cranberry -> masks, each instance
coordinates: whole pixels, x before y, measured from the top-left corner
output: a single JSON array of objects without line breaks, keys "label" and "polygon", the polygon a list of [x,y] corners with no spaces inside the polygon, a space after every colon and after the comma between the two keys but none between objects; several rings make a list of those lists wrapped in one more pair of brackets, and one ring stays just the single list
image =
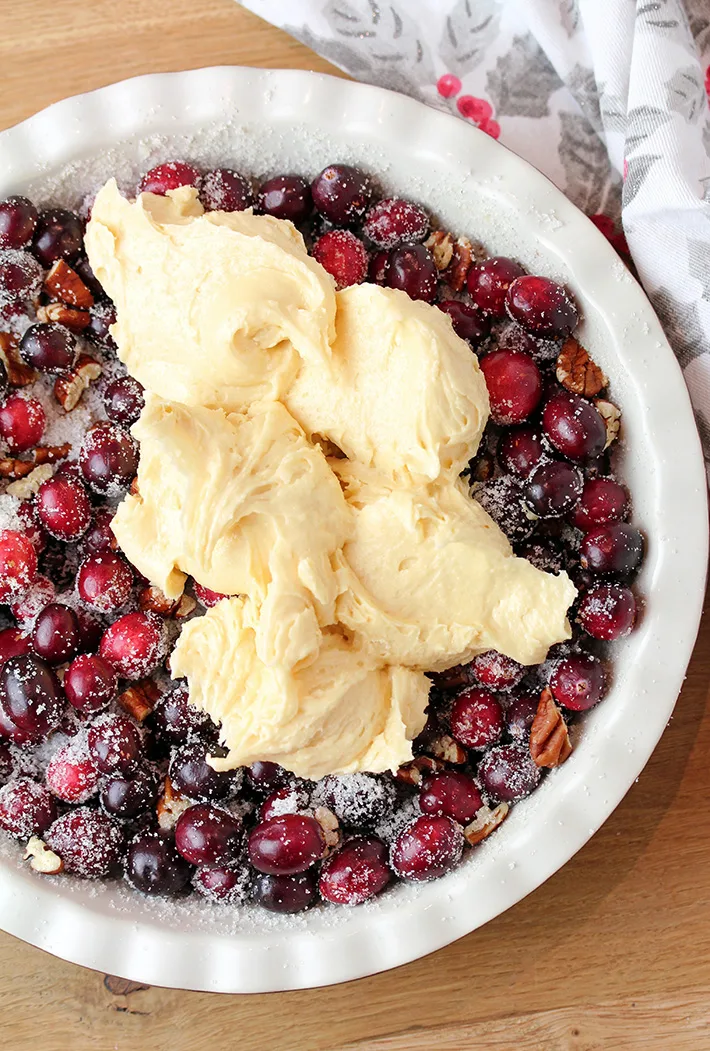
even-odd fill
[{"label": "cranberry", "polygon": [[10,609],[18,624],[29,631],[33,626],[40,612],[55,599],[55,586],[46,576],[38,575],[32,586],[18,600],[11,604]]},{"label": "cranberry", "polygon": [[0,535],[0,602],[9,602],[26,591],[36,581],[38,569],[37,554],[29,536],[13,530],[1,530]]},{"label": "cranberry", "polygon": [[291,775],[278,764],[267,761],[260,761],[252,764],[249,768],[249,777],[251,785],[256,791],[269,793],[284,785],[289,779]]},{"label": "cranberry", "polygon": [[383,199],[372,206],[366,216],[362,232],[380,249],[391,249],[404,243],[413,244],[424,240],[429,228],[429,217],[423,209],[411,202],[401,198],[392,197]]},{"label": "cranberry", "polygon": [[511,476],[504,476],[484,483],[476,487],[474,494],[476,499],[504,533],[513,542],[525,540],[533,531],[533,523],[525,511],[523,504],[524,491],[519,481]]},{"label": "cranberry", "polygon": [[331,230],[322,235],[315,243],[312,250],[312,255],[334,279],[338,289],[361,283],[367,275],[368,256],[364,245],[350,230]]},{"label": "cranberry", "polygon": [[103,398],[107,416],[112,422],[129,426],[136,422],[144,406],[144,390],[141,384],[131,376],[115,378],[105,388]]},{"label": "cranberry", "polygon": [[371,828],[383,821],[394,808],[396,800],[396,792],[392,782],[368,773],[360,773],[340,776],[329,775],[318,786],[319,797],[336,815],[342,824],[358,829]]},{"label": "cranberry", "polygon": [[258,193],[258,210],[282,220],[289,220],[295,224],[301,223],[307,219],[312,210],[312,203],[310,186],[301,176],[293,175],[279,175],[262,183]]},{"label": "cranberry", "polygon": [[623,520],[627,517],[630,508],[628,493],[622,485],[609,477],[589,478],[585,483],[580,502],[570,518],[573,525],[585,531],[590,530],[595,526]]},{"label": "cranberry", "polygon": [[117,550],[118,544],[111,528],[111,524],[115,513],[112,508],[105,507],[97,510],[93,521],[84,535],[83,545],[92,555]]},{"label": "cranberry", "polygon": [[251,832],[248,843],[248,850],[251,863],[258,871],[274,875],[293,875],[304,871],[323,856],[325,848],[325,842],[322,830],[315,818],[300,814],[285,814],[260,823]]},{"label": "cranberry", "polygon": [[0,789],[0,828],[14,836],[21,839],[28,839],[33,835],[43,835],[57,817],[56,802],[45,787],[28,777],[23,776],[15,779]]},{"label": "cranberry", "polygon": [[184,186],[198,186],[200,181],[200,172],[193,166],[180,161],[169,161],[154,167],[144,174],[139,184],[138,193],[145,192],[160,195],[166,195],[168,191]]},{"label": "cranberry", "polygon": [[630,574],[638,568],[643,558],[643,536],[636,527],[623,523],[610,523],[595,528],[584,536],[580,549],[580,561],[583,568],[595,573],[607,573]]},{"label": "cranberry", "polygon": [[346,226],[354,224],[364,216],[370,204],[372,192],[369,178],[360,169],[344,164],[332,164],[323,169],[311,184],[312,199],[318,211],[333,223]]},{"label": "cranberry", "polygon": [[0,407],[0,434],[13,452],[21,452],[33,448],[40,442],[46,426],[46,414],[39,400],[31,396],[20,393],[12,393]]},{"label": "cranberry", "polygon": [[233,787],[234,781],[232,773],[228,771],[216,771],[207,762],[207,750],[205,744],[195,742],[184,747],[175,753],[170,763],[169,774],[171,781],[178,790],[193,799],[204,801],[216,801],[229,795]]},{"label": "cranberry", "polygon": [[515,322],[508,322],[498,334],[498,344],[499,348],[528,354],[539,362],[549,362],[558,357],[560,349],[560,342],[556,340],[548,340],[537,337],[528,332]]},{"label": "cranberry", "polygon": [[248,180],[238,172],[227,168],[218,168],[207,172],[202,178],[200,186],[200,199],[206,211],[220,211],[231,212],[245,210],[253,205],[253,197],[251,187]]},{"label": "cranberry", "polygon": [[489,690],[473,688],[463,692],[455,699],[450,716],[451,733],[463,746],[471,748],[482,748],[495,742],[500,738],[503,728],[503,713],[500,703]]},{"label": "cranberry", "polygon": [[105,781],[100,790],[100,803],[105,812],[120,819],[132,819],[151,810],[155,806],[158,793],[158,779],[147,766],[143,766],[129,776],[116,775]]},{"label": "cranberry", "polygon": [[538,695],[528,694],[523,694],[513,699],[505,713],[506,728],[511,737],[517,740],[524,740],[528,735],[537,711],[539,700]]},{"label": "cranberry", "polygon": [[429,776],[423,782],[419,798],[421,808],[424,813],[432,815],[444,815],[464,825],[472,821],[478,811],[484,804],[479,790],[474,781],[467,775],[458,771],[446,770],[441,773]]},{"label": "cranberry", "polygon": [[550,677],[549,685],[556,701],[567,709],[575,711],[584,711],[596,705],[603,697],[606,689],[607,677],[604,665],[597,659],[588,655],[581,654],[570,656],[560,661],[554,669]]},{"label": "cranberry", "polygon": [[463,849],[463,836],[459,825],[448,817],[423,815],[412,822],[399,836],[393,845],[390,858],[392,867],[399,878],[416,881],[422,881],[438,878],[454,867],[460,860]]},{"label": "cranberry", "polygon": [[119,608],[126,603],[130,595],[134,579],[133,572],[124,558],[114,552],[108,551],[88,558],[81,565],[77,579],[77,588],[80,598],[93,608],[103,613],[109,613]]},{"label": "cranberry", "polygon": [[606,430],[604,421],[598,411],[587,400],[567,392],[554,395],[546,404],[543,411],[543,426],[547,437],[555,448],[565,456],[573,460],[594,458],[602,453],[606,442]]},{"label": "cranberry", "polygon": [[83,243],[83,228],[80,219],[73,213],[63,209],[49,209],[39,214],[33,242],[33,251],[36,257],[43,266],[48,268],[59,259],[73,261],[81,251]]},{"label": "cranberry", "polygon": [[78,350],[78,339],[66,326],[55,323],[38,323],[27,329],[21,340],[19,350],[24,361],[33,368],[43,373],[60,373],[71,368],[76,361]]},{"label": "cranberry", "polygon": [[89,752],[100,772],[104,774],[119,773],[125,775],[129,774],[137,767],[143,748],[141,735],[135,724],[123,716],[103,715],[88,728],[88,744]]},{"label": "cranberry", "polygon": [[485,686],[492,690],[508,690],[517,684],[522,678],[526,670],[523,666],[511,658],[494,650],[489,650],[476,656],[471,663],[471,669],[477,680]]},{"label": "cranberry", "polygon": [[240,819],[227,811],[206,803],[200,803],[189,808],[181,814],[175,828],[175,844],[178,851],[186,860],[196,865],[225,865],[237,860],[242,838],[242,823]]},{"label": "cranberry", "polygon": [[121,677],[135,679],[146,676],[158,666],[162,655],[163,643],[163,634],[162,625],[151,615],[141,612],[133,612],[125,614],[108,627],[104,633],[100,645],[100,654],[108,663],[112,665]]},{"label": "cranberry", "polygon": [[207,588],[195,581],[193,585],[194,594],[199,603],[206,608],[211,608],[228,596],[211,590]]},{"label": "cranberry", "polygon": [[480,309],[496,318],[505,317],[505,300],[508,288],[513,281],[525,273],[524,268],[517,262],[506,257],[492,257],[469,268],[467,279],[467,288],[474,303]]},{"label": "cranberry", "polygon": [[375,896],[385,888],[392,878],[387,861],[387,848],[381,840],[373,837],[357,837],[350,840],[338,851],[329,857],[322,866],[319,882],[319,890],[322,898],[334,904],[357,905]]},{"label": "cranberry", "polygon": [[37,222],[37,211],[33,203],[25,197],[19,196],[11,196],[0,202],[0,248],[9,249],[21,249],[31,241]]},{"label": "cranberry", "polygon": [[37,515],[44,528],[54,537],[67,541],[76,540],[86,532],[91,520],[91,504],[85,488],[79,481],[66,477],[54,477],[42,483],[37,494]]},{"label": "cranberry", "polygon": [[526,501],[533,512],[539,517],[544,519],[560,517],[569,513],[579,502],[583,487],[583,478],[581,472],[576,466],[560,461],[553,461],[539,465],[528,478],[526,493]]},{"label": "cranberry", "polygon": [[368,278],[370,282],[383,286],[386,282],[386,278],[389,261],[389,253],[385,251],[377,251],[371,257],[368,272]]},{"label": "cranberry", "polygon": [[393,249],[389,257],[385,279],[388,286],[406,292],[411,299],[422,300],[430,303],[435,299],[438,273],[431,253],[422,244],[406,245]]},{"label": "cranberry", "polygon": [[98,302],[91,308],[89,325],[83,332],[104,350],[116,350],[116,345],[109,331],[111,326],[115,324],[117,319],[115,307],[112,303]]},{"label": "cranberry", "polygon": [[113,874],[118,870],[124,851],[124,836],[120,827],[104,813],[92,808],[84,806],[59,817],[50,828],[46,836],[47,843],[62,859],[66,871],[83,878],[102,878]]},{"label": "cranberry", "polygon": [[542,463],[549,460],[548,448],[540,431],[535,427],[528,425],[524,425],[517,427],[511,428],[502,438],[498,448],[498,458],[502,468],[507,472],[526,479],[534,469]]},{"label": "cranberry", "polygon": [[34,503],[29,500],[25,500],[17,509],[17,515],[22,525],[22,532],[26,534],[31,541],[38,555],[42,553],[46,547],[47,543],[47,536],[39,522]]},{"label": "cranberry", "polygon": [[297,913],[305,910],[315,904],[317,897],[315,873],[307,872],[295,876],[258,874],[252,885],[252,901],[270,911],[282,913]]},{"label": "cranberry", "polygon": [[285,814],[302,812],[308,808],[310,801],[310,793],[304,787],[294,782],[278,789],[268,795],[259,808],[259,820],[264,821]]},{"label": "cranberry", "polygon": [[[15,250],[0,251],[0,298],[9,306],[16,305],[33,298],[39,294],[42,286],[43,272],[42,268],[35,258],[28,252]],[[5,382],[2,386],[6,386],[6,370],[4,364],[5,374]]]},{"label": "cranberry", "polygon": [[499,350],[488,354],[481,360],[481,369],[485,378],[490,400],[491,416],[494,422],[501,424],[519,423],[528,417],[534,410],[540,401],[542,389],[541,379],[538,367],[532,359],[526,355],[510,351]]},{"label": "cranberry", "polygon": [[540,781],[542,771],[534,764],[527,747],[515,744],[494,747],[484,755],[479,765],[478,774],[482,787],[495,802],[513,802],[525,797],[531,793]]},{"label": "cranberry", "polygon": [[129,845],[126,861],[125,875],[128,882],[136,889],[146,894],[174,896],[183,891],[187,885],[192,871],[191,866],[177,852],[171,839],[154,830],[148,830],[137,835]]},{"label": "cranberry", "polygon": [[40,738],[36,735],[21,729],[10,719],[0,700],[0,738],[5,738],[13,743],[21,746],[31,743],[36,743]]},{"label": "cranberry", "polygon": [[0,666],[12,657],[24,655],[30,652],[31,648],[31,636],[23,630],[13,627],[0,630]]},{"label": "cranberry", "polygon": [[35,653],[50,664],[57,665],[72,659],[79,651],[81,639],[79,624],[75,611],[63,603],[50,603],[37,616],[32,637],[32,644]]},{"label": "cranberry", "polygon": [[152,723],[160,739],[172,744],[182,744],[192,737],[213,735],[216,728],[207,714],[199,710],[189,703],[188,686],[181,684],[156,702],[151,715]]},{"label": "cranberry", "polygon": [[9,719],[20,729],[37,738],[45,736],[59,725],[65,706],[61,688],[53,670],[39,657],[29,653],[8,659],[0,670],[0,702]]},{"label": "cranberry", "polygon": [[225,866],[202,866],[197,868],[192,881],[192,885],[197,893],[211,902],[232,905],[243,904],[245,899],[248,887],[248,875],[246,869],[236,869]]},{"label": "cranberry", "polygon": [[474,345],[479,344],[490,332],[490,323],[489,318],[473,305],[459,300],[443,300],[436,304],[440,309],[450,317],[455,333],[461,338]]},{"label": "cranberry", "polygon": [[626,637],[632,630],[636,620],[636,602],[633,592],[628,588],[615,584],[598,584],[586,591],[580,601],[578,609],[578,621],[587,633],[597,639],[611,641]]},{"label": "cranberry", "polygon": [[59,749],[51,758],[46,770],[46,783],[51,792],[60,799],[69,803],[83,803],[96,793],[100,778],[99,771],[82,742],[72,741]]},{"label": "cranberry", "polygon": [[0,742],[0,784],[4,784],[9,780],[12,775],[14,766],[12,754],[9,745]]},{"label": "cranberry", "polygon": [[117,676],[111,665],[97,655],[82,655],[75,658],[66,671],[63,682],[63,686],[67,699],[75,709],[85,712],[97,712],[105,708],[116,697],[118,682]]},{"label": "cranberry", "polygon": [[508,289],[505,302],[509,316],[534,335],[546,338],[563,338],[569,335],[577,325],[579,320],[578,310],[569,292],[562,286],[544,277],[526,275],[515,278]]},{"label": "cranberry", "polygon": [[100,283],[97,279],[86,256],[82,256],[72,263],[72,267],[79,275],[92,294],[97,299],[101,299],[105,297],[104,291]]},{"label": "cranberry", "polygon": [[81,449],[79,461],[84,480],[96,491],[102,493],[112,490],[127,488],[136,473],[138,462],[138,453],[136,444],[127,432],[116,426],[109,423],[98,423],[86,433]]}]

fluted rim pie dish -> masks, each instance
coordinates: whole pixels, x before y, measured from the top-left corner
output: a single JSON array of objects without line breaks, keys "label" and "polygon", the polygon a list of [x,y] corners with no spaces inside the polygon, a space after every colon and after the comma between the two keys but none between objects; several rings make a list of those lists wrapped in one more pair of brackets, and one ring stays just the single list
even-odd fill
[{"label": "fluted rim pie dish", "polygon": [[420,957],[477,928],[530,893],[570,859],[608,817],[642,770],[670,718],[690,657],[701,614],[707,556],[706,481],[699,442],[683,377],[648,300],[604,237],[543,175],[477,129],[396,93],[307,72],[223,67],[140,77],[58,103],[0,135],[0,197],[23,192],[39,201],[74,206],[112,173],[129,186],[136,172],[173,157],[208,165],[227,162],[248,173],[265,175],[290,170],[312,175],[330,161],[354,162],[378,176],[389,190],[420,201],[449,229],[479,238],[492,252],[513,255],[533,270],[569,284],[583,310],[583,341],[610,378],[612,395],[623,411],[625,445],[617,454],[617,469],[632,492],[635,520],[649,540],[639,588],[646,605],[637,631],[615,647],[614,684],[604,703],[575,725],[575,751],[568,762],[550,775],[530,799],[518,804],[497,834],[470,853],[465,863],[442,879],[415,887],[398,885],[373,902],[353,909],[317,909],[298,917],[274,917],[207,905],[148,900],[121,884],[42,879],[22,865],[20,850],[4,842],[0,851],[0,928],[64,959],[149,984],[222,992],[274,991],[331,984],[382,971]]}]

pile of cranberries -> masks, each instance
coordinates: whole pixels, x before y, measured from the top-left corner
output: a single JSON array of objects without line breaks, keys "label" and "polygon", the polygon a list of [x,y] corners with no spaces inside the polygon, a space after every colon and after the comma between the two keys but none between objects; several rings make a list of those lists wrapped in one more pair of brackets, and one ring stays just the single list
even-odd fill
[{"label": "pile of cranberries", "polygon": [[[631,632],[638,614],[632,582],[643,558],[643,535],[629,522],[630,496],[611,470],[607,412],[559,379],[558,356],[578,324],[578,308],[567,289],[505,257],[487,257],[460,237],[447,257],[440,249],[452,235],[431,229],[431,216],[414,201],[378,196],[371,177],[351,166],[332,163],[310,181],[297,174],[279,174],[259,184],[228,168],[204,172],[184,162],[168,162],[147,172],[137,189],[162,194],[181,185],[195,185],[206,210],[248,208],[296,223],[312,253],[342,287],[368,279],[438,306],[478,355],[490,394],[491,420],[468,472],[474,495],[506,533],[516,553],[549,573],[569,572],[580,593],[570,615],[573,639],[554,648],[545,664],[529,669],[492,650],[433,678],[427,726],[414,745],[415,760],[395,774],[334,776],[307,783],[268,761],[228,773],[213,770],[207,756],[220,753],[217,728],[190,704],[186,684],[170,682],[165,663],[180,627],[174,616],[145,600],[149,585],[119,551],[110,527],[115,508],[136,475],[139,451],[128,430],[142,411],[143,391],[118,363],[109,328],[116,315],[85,259],[82,217],[60,208],[40,210],[22,196],[0,201],[0,347],[11,345],[35,378],[19,380],[11,367],[0,367],[0,450],[7,461],[29,459],[62,409],[52,407],[52,386],[88,354],[104,371],[90,399],[91,420],[45,478],[21,497],[0,494],[0,829],[22,841],[38,835],[57,856],[62,871],[86,878],[122,877],[145,895],[198,896],[229,906],[251,901],[275,912],[299,912],[319,902],[353,906],[370,899],[396,880],[425,881],[445,875],[508,807],[531,793],[544,773],[531,754],[529,737],[542,692],[548,690],[567,721],[601,701],[611,677],[602,646]],[[47,273],[62,260],[88,289],[81,327],[38,319],[38,308],[49,299]],[[195,581],[191,585],[199,613],[221,599]]]}]

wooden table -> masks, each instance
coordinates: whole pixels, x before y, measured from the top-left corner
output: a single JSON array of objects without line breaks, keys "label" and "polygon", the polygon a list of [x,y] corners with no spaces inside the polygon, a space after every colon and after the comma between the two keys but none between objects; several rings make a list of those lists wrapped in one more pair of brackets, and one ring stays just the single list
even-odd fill
[{"label": "wooden table", "polygon": [[[530,897],[492,923],[434,955],[387,974],[324,990],[236,998],[139,987],[59,961],[6,935],[0,935],[0,1047],[9,1051],[192,1051],[197,1047],[246,1051],[323,1051],[355,1047],[375,1051],[463,1051],[590,1051],[710,1051],[710,714],[707,710],[710,674],[710,615],[707,611],[677,712],[642,777],[606,825],[567,866]],[[335,72],[323,59],[227,0],[87,0],[71,3],[46,0],[2,1],[6,17],[0,42],[0,127],[8,126],[57,99],[136,74],[218,64],[293,67]]]}]

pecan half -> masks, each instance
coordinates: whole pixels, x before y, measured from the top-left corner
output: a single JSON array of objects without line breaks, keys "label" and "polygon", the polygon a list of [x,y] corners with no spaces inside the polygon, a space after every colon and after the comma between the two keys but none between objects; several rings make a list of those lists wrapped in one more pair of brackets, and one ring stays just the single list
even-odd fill
[{"label": "pecan half", "polygon": [[161,692],[154,680],[147,678],[135,683],[118,696],[118,704],[139,723],[143,722],[152,711],[155,705],[161,696]]},{"label": "pecan half", "polygon": [[54,472],[53,464],[47,463],[36,466],[31,465],[31,470],[25,477],[21,477],[17,480],[10,483],[7,487],[6,492],[10,495],[22,500],[29,499],[36,494],[40,486],[52,476]]},{"label": "pecan half", "polygon": [[399,767],[395,775],[396,779],[406,784],[417,785],[421,784],[424,778],[431,774],[438,773],[447,768],[443,761],[426,756],[420,756]]},{"label": "pecan half", "polygon": [[180,599],[177,607],[173,615],[177,620],[186,618],[188,616],[196,609],[197,605],[196,599],[186,594],[183,594]]},{"label": "pecan half", "polygon": [[454,765],[461,765],[466,763],[468,757],[465,749],[452,737],[446,734],[440,734],[432,737],[426,742],[425,751],[427,755]]},{"label": "pecan half", "polygon": [[52,266],[45,277],[44,284],[45,289],[64,303],[69,305],[87,310],[94,304],[94,298],[91,292],[78,273],[62,259],[58,259]]},{"label": "pecan half", "polygon": [[102,373],[102,367],[97,361],[88,355],[82,354],[78,359],[73,369],[56,379],[54,385],[54,396],[59,403],[66,412],[72,411],[81,398],[84,392]]},{"label": "pecan half", "polygon": [[590,357],[587,351],[577,340],[570,336],[564,342],[557,359],[556,366],[556,376],[561,385],[571,392],[587,397],[593,397],[608,385],[608,380],[603,372]]},{"label": "pecan half", "polygon": [[0,477],[15,479],[25,478],[39,465],[51,464],[66,457],[71,450],[71,443],[65,443],[60,446],[39,446],[30,452],[30,460],[6,458],[0,460]]},{"label": "pecan half", "polygon": [[319,824],[322,830],[325,842],[325,849],[323,855],[324,858],[340,847],[343,838],[338,819],[332,810],[326,807],[320,806],[315,808],[313,815],[316,820]]},{"label": "pecan half", "polygon": [[608,448],[614,440],[618,437],[620,430],[620,426],[621,412],[616,405],[605,399],[594,399],[594,404],[600,414],[604,420],[606,431],[606,440],[604,448]]},{"label": "pecan half", "polygon": [[5,332],[0,332],[0,358],[5,367],[9,385],[15,387],[26,386],[34,381],[38,374],[23,361],[19,353],[19,339],[11,333]]},{"label": "pecan half", "polygon": [[81,332],[89,326],[91,318],[89,312],[60,302],[53,302],[36,307],[37,319],[41,322],[49,322],[61,324],[75,332]]},{"label": "pecan half", "polygon": [[27,844],[23,860],[30,860],[30,867],[37,872],[49,875],[59,874],[63,870],[64,866],[62,859],[47,846],[45,842],[38,837],[32,836]]},{"label": "pecan half", "polygon": [[453,244],[451,261],[443,276],[445,281],[453,290],[458,292],[462,290],[469,270],[474,261],[474,247],[467,237],[461,236]]},{"label": "pecan half", "polygon": [[442,230],[437,230],[432,232],[423,245],[429,249],[433,257],[437,270],[441,271],[445,270],[451,262],[453,255],[453,246],[454,242],[451,234]]},{"label": "pecan half", "polygon": [[566,722],[560,710],[555,703],[551,690],[546,687],[541,693],[537,711],[531,727],[529,747],[530,755],[537,766],[552,768],[560,765],[573,753]]},{"label": "pecan half", "polygon": [[180,816],[192,805],[189,799],[174,788],[170,779],[167,775],[164,781],[163,790],[158,800],[156,812],[159,827],[165,831],[169,831],[174,828]]},{"label": "pecan half", "polygon": [[486,838],[498,827],[502,824],[509,812],[509,805],[504,802],[492,809],[484,805],[479,809],[474,819],[464,830],[464,835],[469,845],[476,845]]},{"label": "pecan half", "polygon": [[171,600],[164,594],[160,588],[153,586],[147,586],[138,594],[138,602],[141,610],[166,617],[173,615],[179,606],[180,599]]}]

